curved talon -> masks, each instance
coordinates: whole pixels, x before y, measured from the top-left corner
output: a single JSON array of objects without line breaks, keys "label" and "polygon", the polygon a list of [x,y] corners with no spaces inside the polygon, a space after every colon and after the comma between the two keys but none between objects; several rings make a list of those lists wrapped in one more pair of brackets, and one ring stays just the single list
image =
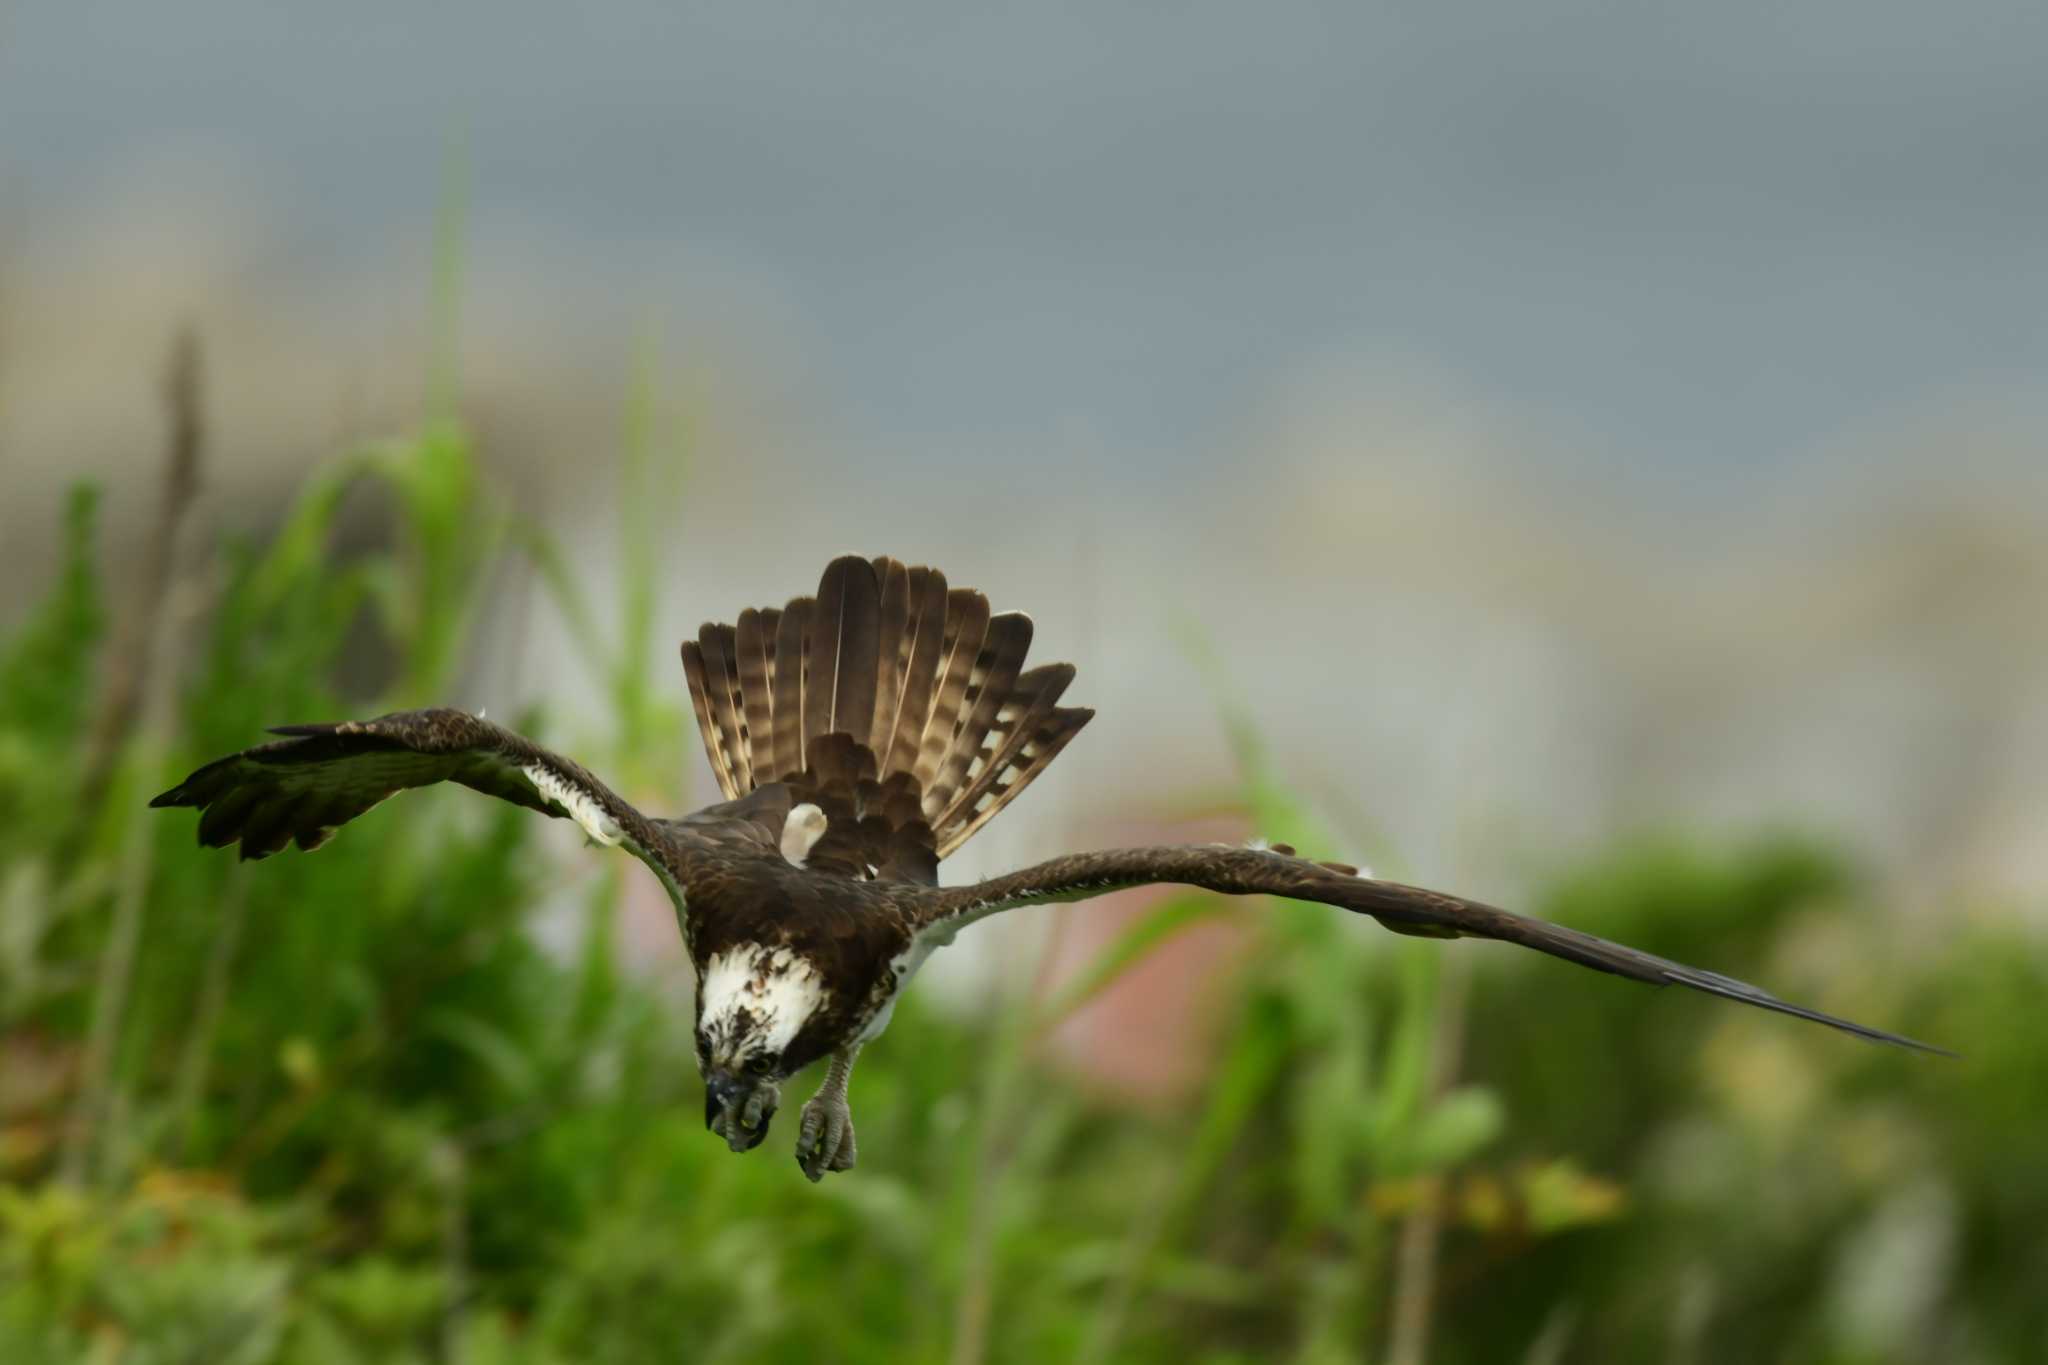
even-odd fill
[{"label": "curved talon", "polygon": [[837,1151],[827,1167],[829,1171],[842,1172],[852,1170],[856,1163],[856,1145],[853,1127],[849,1122]]},{"label": "curved talon", "polygon": [[744,1100],[724,1109],[710,1125],[713,1131],[725,1139],[730,1150],[736,1153],[744,1153],[758,1146],[766,1138],[769,1125],[779,1105],[779,1089],[771,1084],[754,1089]]},{"label": "curved talon", "polygon": [[816,1183],[828,1172],[851,1170],[856,1163],[856,1144],[850,1110],[844,1099],[835,1100],[821,1094],[806,1103],[803,1109],[796,1152],[796,1158],[806,1177]]}]

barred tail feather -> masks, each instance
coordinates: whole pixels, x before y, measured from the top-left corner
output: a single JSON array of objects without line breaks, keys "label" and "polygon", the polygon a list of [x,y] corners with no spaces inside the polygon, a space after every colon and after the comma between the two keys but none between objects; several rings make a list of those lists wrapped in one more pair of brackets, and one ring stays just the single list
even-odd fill
[{"label": "barred tail feather", "polygon": [[899,562],[886,558],[877,558],[872,567],[880,583],[877,624],[876,685],[871,721],[865,739],[869,751],[880,759],[887,758],[914,638],[909,571]]},{"label": "barred tail feather", "polygon": [[738,674],[738,658],[735,629],[727,624],[701,631],[699,645],[703,650],[712,714],[717,721],[729,768],[738,795],[755,787],[750,738],[744,718],[744,707]]},{"label": "barred tail feather", "polygon": [[729,690],[722,677],[714,682],[704,640],[713,635],[715,628],[707,623],[697,641],[685,641],[681,647],[683,667],[697,716],[700,732],[714,777],[727,798],[737,797],[747,789],[741,785],[732,760],[732,746],[721,710],[729,698]]},{"label": "barred tail feather", "polygon": [[750,768],[767,766],[773,762],[775,731],[773,700],[776,632],[780,611],[747,609],[739,615],[736,632],[737,659],[735,673],[746,731]]},{"label": "barred tail feather", "polygon": [[916,758],[911,771],[922,789],[930,791],[957,733],[969,686],[989,627],[990,613],[986,597],[971,589],[952,589],[949,594],[939,670],[935,678],[933,698],[929,714],[924,719]]},{"label": "barred tail feather", "polygon": [[879,753],[882,773],[913,773],[937,684],[948,628],[949,589],[944,574],[921,566],[907,571],[911,620],[899,649],[902,681]]},{"label": "barred tail feather", "polygon": [[982,648],[969,675],[962,713],[934,778],[926,785],[926,811],[935,818],[951,807],[977,760],[986,761],[988,754],[982,747],[1000,711],[1010,702],[1034,631],[1031,619],[1021,613],[1006,613],[991,618]]},{"label": "barred tail feather", "polygon": [[767,776],[777,779],[804,770],[805,675],[813,600],[804,596],[791,600],[783,609],[776,635],[776,667],[774,672],[772,707],[775,729],[775,745]]},{"label": "barred tail feather", "polygon": [[1064,663],[1039,667],[1023,674],[997,711],[994,723],[973,757],[965,787],[932,819],[942,856],[971,836],[1042,771],[1094,713],[1088,708],[1059,708],[1057,703],[1076,674],[1072,665]]},{"label": "barred tail feather", "polygon": [[942,572],[882,557],[871,561],[846,555],[827,566],[815,597],[796,597],[784,609],[743,611],[737,627],[708,626],[683,649],[685,671],[714,773],[730,799],[774,780],[800,786],[838,821],[894,829],[924,851],[911,857],[923,871],[974,833],[1036,777],[1093,713],[1056,705],[1075,674],[1070,664],[1023,670],[1032,637],[1032,621],[1018,612],[992,615],[987,597],[971,589],[949,587]]}]

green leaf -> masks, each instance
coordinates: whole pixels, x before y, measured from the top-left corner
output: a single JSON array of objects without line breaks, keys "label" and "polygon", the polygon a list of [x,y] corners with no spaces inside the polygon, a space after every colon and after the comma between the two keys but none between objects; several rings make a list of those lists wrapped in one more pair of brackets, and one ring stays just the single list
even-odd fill
[{"label": "green leaf", "polygon": [[1499,1136],[1505,1126],[1505,1110],[1494,1093],[1477,1085],[1452,1090],[1423,1113],[1410,1132],[1407,1154],[1414,1170],[1430,1171],[1448,1168],[1469,1159]]},{"label": "green leaf", "polygon": [[71,489],[65,510],[64,566],[54,589],[0,653],[0,725],[27,738],[44,751],[73,742],[82,734],[94,694],[93,665],[105,631],[106,614],[94,559],[100,494],[95,486],[80,484]]}]

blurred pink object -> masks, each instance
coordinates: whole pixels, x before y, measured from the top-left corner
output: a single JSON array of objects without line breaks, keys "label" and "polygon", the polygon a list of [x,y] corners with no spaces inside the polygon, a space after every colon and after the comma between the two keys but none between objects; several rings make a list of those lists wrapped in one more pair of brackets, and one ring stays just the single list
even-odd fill
[{"label": "blurred pink object", "polygon": [[[1047,1052],[1058,1065],[1107,1098],[1149,1108],[1167,1108],[1188,1099],[1210,1071],[1219,1040],[1215,1002],[1255,936],[1251,907],[1234,904],[1170,936],[1053,1031]],[[1059,909],[1066,919],[1053,946],[1045,992],[1049,997],[1080,975],[1135,922],[1189,889],[1154,885]],[[1170,824],[1151,824],[1120,829],[1104,844],[1141,844],[1216,841],[1241,842],[1245,836],[1241,819],[1216,817]]]}]

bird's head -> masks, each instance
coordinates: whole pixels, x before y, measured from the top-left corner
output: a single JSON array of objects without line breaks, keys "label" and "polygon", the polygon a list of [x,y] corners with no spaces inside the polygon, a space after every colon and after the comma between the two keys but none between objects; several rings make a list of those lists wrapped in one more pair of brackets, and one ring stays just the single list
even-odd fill
[{"label": "bird's head", "polygon": [[696,1050],[706,1089],[706,1126],[737,1152],[749,1151],[764,1139],[779,1098],[779,1083],[810,1059],[793,1057],[790,1046],[829,995],[815,966],[785,946],[742,944],[708,958],[700,970],[697,1000]]}]

